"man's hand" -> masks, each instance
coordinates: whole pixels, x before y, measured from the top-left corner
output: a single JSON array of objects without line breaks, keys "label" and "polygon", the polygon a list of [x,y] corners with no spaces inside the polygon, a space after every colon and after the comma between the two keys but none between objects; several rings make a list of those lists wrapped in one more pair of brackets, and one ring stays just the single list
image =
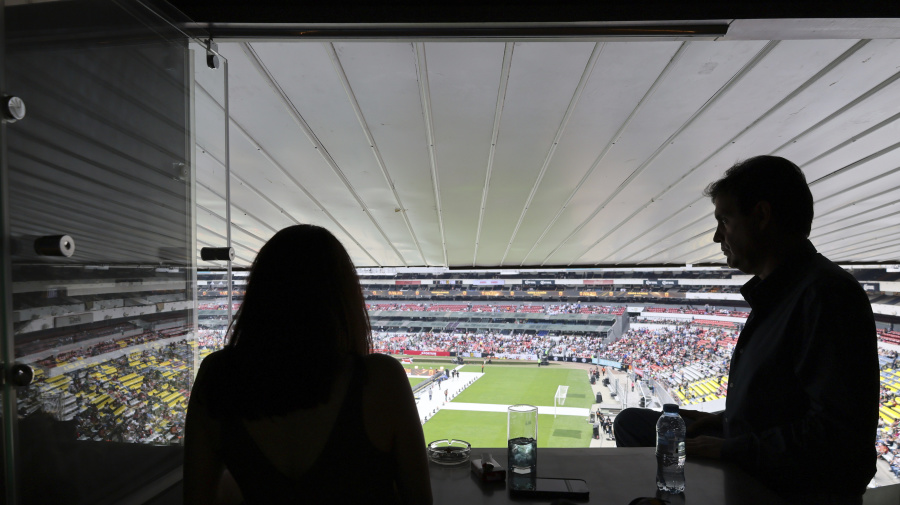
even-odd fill
[{"label": "man's hand", "polygon": [[689,410],[684,410],[679,413],[683,418],[694,421],[687,427],[686,438],[693,438],[701,435],[713,433],[719,434],[722,430],[722,419],[721,415]]},{"label": "man's hand", "polygon": [[706,436],[701,436],[686,440],[685,445],[686,455],[689,457],[694,457],[714,459],[721,459],[721,455],[724,439],[716,437]]}]

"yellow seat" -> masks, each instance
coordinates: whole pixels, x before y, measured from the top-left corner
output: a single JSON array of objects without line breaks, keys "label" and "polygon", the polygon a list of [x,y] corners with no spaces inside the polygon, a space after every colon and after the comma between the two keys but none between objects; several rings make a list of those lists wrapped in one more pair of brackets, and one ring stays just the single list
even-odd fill
[{"label": "yellow seat", "polygon": [[897,419],[900,418],[900,414],[898,414],[891,410],[883,406],[879,406],[879,411],[884,414],[891,417],[893,423],[893,419]]}]

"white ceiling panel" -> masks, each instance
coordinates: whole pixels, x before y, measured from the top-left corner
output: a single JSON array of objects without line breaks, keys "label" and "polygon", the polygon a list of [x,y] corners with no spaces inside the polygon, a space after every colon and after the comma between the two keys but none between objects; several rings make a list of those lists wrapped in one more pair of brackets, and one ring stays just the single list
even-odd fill
[{"label": "white ceiling panel", "polygon": [[422,262],[401,215],[395,212],[395,200],[378,166],[345,90],[341,79],[329,54],[329,45],[311,43],[298,46],[278,43],[255,43],[253,48],[289,100],[285,107],[293,107],[310,129],[298,128],[306,138],[306,142],[320,157],[319,178],[311,183],[311,190],[326,191],[330,188],[342,189],[369,219],[369,229],[374,229],[384,240],[401,264]]},{"label": "white ceiling panel", "polygon": [[297,178],[275,159],[244,130],[236,122],[232,122],[230,139],[231,147],[231,171],[233,191],[247,191],[247,201],[254,202],[259,214],[278,212],[279,218],[269,225],[277,229],[295,224],[307,223],[322,226],[332,231],[346,247],[355,263],[369,264],[374,261],[358,243],[356,239],[324,208],[315,195],[309,192]]},{"label": "white ceiling panel", "polygon": [[[834,219],[832,216],[844,216],[848,210],[858,212],[879,202],[883,204],[900,199],[900,192],[895,192],[900,185],[900,149],[896,149],[888,155],[882,156],[826,180],[814,186],[813,193],[817,203],[815,209],[818,220],[813,223],[816,228]],[[847,209],[851,206],[856,206],[856,209]]]},{"label": "white ceiling panel", "polygon": [[[900,147],[900,122],[893,120],[886,123],[882,120],[873,128],[868,128],[866,132],[849,136],[843,141],[839,141],[834,144],[822,144],[821,149],[826,149],[809,163],[800,165],[804,170],[813,193],[818,198],[827,198],[828,194],[818,187],[839,175],[854,172],[859,165],[876,162],[881,158],[887,159],[893,156],[895,151]],[[900,97],[900,85],[895,90]],[[895,108],[885,104],[886,108],[890,110]],[[856,183],[863,182],[860,178]]]},{"label": "white ceiling panel", "polygon": [[[358,242],[365,245],[368,261],[377,264],[402,265],[403,261],[385,237],[382,229],[375,225],[348,187],[319,151],[319,147],[306,133],[280,95],[273,90],[267,77],[246,54],[242,46],[229,44],[235,55],[229,58],[230,107],[231,117],[260,147],[301,189],[297,197],[307,194],[312,195],[331,216]],[[300,51],[286,50],[285,54],[272,54],[282,49],[278,44],[261,44],[276,63],[280,62],[300,75],[289,74],[290,78],[306,81],[312,91],[301,97],[291,97],[292,105],[312,103],[314,111],[320,111],[315,93],[322,91],[316,78],[323,73],[333,74],[333,69],[320,44],[299,44]],[[347,108],[345,97],[340,89],[337,94],[331,93],[328,97],[339,97],[334,109]],[[312,54],[310,66],[299,57]],[[252,184],[258,176],[247,175]],[[354,132],[358,132],[358,126],[354,125]]]},{"label": "white ceiling panel", "polygon": [[[230,122],[232,234],[240,265],[248,263],[265,240],[285,225],[308,222],[327,227],[346,245],[357,266],[498,266],[724,263],[719,246],[712,242],[712,206],[701,191],[734,162],[761,154],[781,154],[804,168],[818,204],[811,240],[838,261],[898,261],[900,219],[900,73],[900,41],[854,39],[810,40],[445,42],[441,41],[221,42],[219,48],[228,61]],[[209,152],[197,154],[199,244],[221,244],[225,234],[224,138],[222,105],[215,76],[203,75],[197,95],[198,146]]]},{"label": "white ceiling panel", "polygon": [[499,264],[515,229],[519,215],[529,202],[530,195],[543,176],[544,163],[557,135],[595,45],[591,43],[561,43],[557,44],[515,43],[508,83],[503,106],[502,116],[481,234],[492,239],[479,245],[476,264],[486,266]]},{"label": "white ceiling panel", "polygon": [[841,246],[828,246],[819,251],[831,257],[837,257],[844,258],[844,261],[870,261],[873,257],[877,257],[883,254],[895,254],[900,247],[900,234],[892,234],[879,237],[879,241],[876,243],[871,242],[853,243]]},{"label": "white ceiling panel", "polygon": [[411,261],[434,265],[444,264],[443,247],[438,220],[420,98],[416,79],[416,57],[414,46],[408,43],[354,44],[336,44],[332,48],[352,88],[347,91],[358,103],[361,127],[369,131],[371,155],[389,187],[394,188],[394,207],[389,209],[408,219],[411,238],[417,249]]},{"label": "white ceiling panel", "polygon": [[[865,45],[837,65],[791,100],[789,106],[780,114],[771,116],[758,126],[769,131],[769,135],[758,142],[748,143],[748,147],[757,151],[780,155],[782,149],[791,144],[805,142],[807,137],[820,130],[832,130],[832,121],[841,121],[840,117],[847,113],[861,101],[871,98],[868,94],[878,89],[879,84],[890,78],[897,72],[900,56],[893,41],[865,41]],[[873,99],[878,100],[887,99],[888,93]],[[780,142],[776,147],[771,144],[772,137]],[[829,147],[818,144],[818,148]],[[815,144],[809,149],[817,149]],[[809,177],[812,181],[818,177]]]},{"label": "white ceiling panel", "polygon": [[[721,169],[708,162],[712,151],[718,160],[728,155],[728,164],[737,159],[752,156],[752,151],[740,157],[743,140],[750,135],[765,135],[752,126],[756,122],[776,113],[790,103],[790,97],[816,77],[817,71],[845,52],[852,42],[834,40],[830,45],[805,41],[780,42],[752,66],[747,66],[716,99],[630,184],[611,202],[606,214],[616,216],[614,226],[598,238],[598,242],[584,255],[599,263],[618,263],[625,260],[617,252],[635,238],[636,234],[658,226],[670,218],[673,212],[690,205],[701,205],[705,202],[700,193],[706,185],[720,176]],[[799,60],[810,62],[802,68],[789,67],[792,63]],[[615,213],[617,209],[632,213],[620,220]],[[734,121],[735,117],[749,118],[748,124]]]},{"label": "white ceiling panel", "polygon": [[545,257],[535,256],[545,264],[559,264],[567,258],[565,265],[576,261],[605,232],[630,213],[618,207],[615,213],[605,211],[615,198],[634,178],[638,177],[702,110],[712,97],[767,44],[754,41],[717,44],[686,43],[667,69],[662,82],[600,166],[573,200],[569,208],[573,213],[584,216],[574,230],[557,226],[558,233],[548,234],[544,241],[550,250]]},{"label": "white ceiling panel", "polygon": [[[500,88],[506,43],[462,43],[421,43],[422,59],[428,66],[420,70],[427,79],[429,111],[435,137],[435,162],[438,175],[440,207],[448,265],[473,265],[478,240],[479,220],[488,171],[492,164],[492,135],[498,96],[505,88]],[[492,241],[496,237],[485,237]]]},{"label": "white ceiling panel", "polygon": [[554,154],[538,192],[526,214],[504,263],[515,266],[527,262],[534,247],[556,222],[582,184],[596,167],[624,129],[657,77],[681,45],[677,41],[639,44],[615,43],[602,44],[594,68]]}]

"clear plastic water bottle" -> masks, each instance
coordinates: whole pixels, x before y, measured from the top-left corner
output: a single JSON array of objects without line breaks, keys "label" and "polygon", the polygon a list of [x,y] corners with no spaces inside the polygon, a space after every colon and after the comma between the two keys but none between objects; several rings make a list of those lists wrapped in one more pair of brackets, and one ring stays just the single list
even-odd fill
[{"label": "clear plastic water bottle", "polygon": [[685,483],[684,471],[685,457],[685,440],[686,426],[684,421],[679,414],[679,408],[677,404],[664,404],[663,409],[663,415],[659,417],[657,424],[657,435],[656,456],[658,465],[657,476],[657,485],[659,490],[671,493],[680,493],[684,491]]}]

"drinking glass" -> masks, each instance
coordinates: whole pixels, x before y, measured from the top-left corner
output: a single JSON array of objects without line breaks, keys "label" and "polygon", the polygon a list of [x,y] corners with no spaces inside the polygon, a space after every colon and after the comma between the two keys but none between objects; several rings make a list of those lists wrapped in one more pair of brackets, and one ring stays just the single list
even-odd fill
[{"label": "drinking glass", "polygon": [[513,405],[508,408],[507,436],[508,440],[508,466],[511,474],[524,474],[534,476],[536,472],[537,453],[538,407],[530,405]]}]

